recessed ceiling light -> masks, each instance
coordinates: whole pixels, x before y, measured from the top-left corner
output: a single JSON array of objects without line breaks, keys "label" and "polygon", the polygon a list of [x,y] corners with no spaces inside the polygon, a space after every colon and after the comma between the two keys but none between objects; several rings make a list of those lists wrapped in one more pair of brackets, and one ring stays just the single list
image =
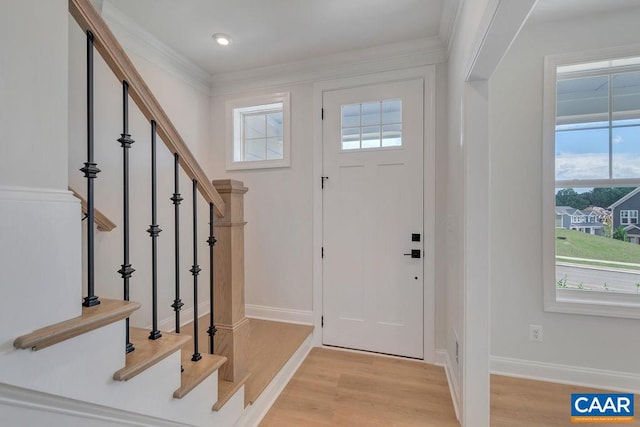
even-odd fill
[{"label": "recessed ceiling light", "polygon": [[219,44],[223,46],[228,46],[231,42],[231,38],[229,35],[222,33],[216,33],[211,37]]}]

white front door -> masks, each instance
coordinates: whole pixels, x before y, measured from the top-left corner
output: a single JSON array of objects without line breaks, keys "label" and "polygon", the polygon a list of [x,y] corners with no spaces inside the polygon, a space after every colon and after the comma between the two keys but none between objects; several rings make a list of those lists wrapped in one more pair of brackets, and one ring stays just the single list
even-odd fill
[{"label": "white front door", "polygon": [[423,79],[417,79],[323,92],[323,186],[323,344],[423,359],[423,294],[424,290],[423,271],[423,91]]}]

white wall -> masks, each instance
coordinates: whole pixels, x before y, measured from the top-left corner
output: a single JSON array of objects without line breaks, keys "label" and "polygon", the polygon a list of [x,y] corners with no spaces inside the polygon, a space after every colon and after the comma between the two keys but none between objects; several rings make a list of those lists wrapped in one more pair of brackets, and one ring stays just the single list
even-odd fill
[{"label": "white wall", "polygon": [[[246,304],[308,311],[312,311],[312,250],[313,186],[320,183],[313,180],[313,86],[310,82],[234,95],[212,97],[212,145],[209,175],[240,180],[250,189],[245,196],[245,276]],[[232,171],[225,172],[225,106],[227,99],[273,93],[278,92],[291,92],[291,167],[286,168]]]},{"label": "white wall", "polygon": [[[122,263],[123,227],[122,198],[122,149],[117,141],[122,131],[122,87],[96,51],[95,63],[95,160],[102,171],[95,180],[96,194],[96,207],[117,224],[117,228],[108,233],[97,231],[96,236],[96,294],[101,297],[120,299],[123,294],[122,280],[117,272]],[[130,121],[129,133],[135,141],[130,150],[130,186],[131,250],[130,262],[135,270],[130,283],[130,299],[143,303],[142,308],[132,315],[132,325],[148,328],[151,324],[151,239],[146,231],[151,223],[150,125],[130,98],[129,103]],[[147,60],[143,55],[129,51],[129,56],[205,171],[210,138],[209,111],[209,95],[193,87],[188,80],[168,71],[160,64]],[[173,156],[158,137],[157,142],[157,185],[158,223],[162,231],[158,238],[158,319],[168,321],[159,326],[165,330],[173,327],[174,274],[174,229],[173,204],[169,199],[173,193]],[[69,166],[69,184],[82,194],[86,193],[86,181],[78,170],[86,159],[86,130],[85,35],[72,18],[69,23],[70,139]],[[188,309],[193,307],[193,278],[189,270],[192,265],[192,183],[182,171],[180,177],[180,192],[183,198],[180,214],[181,298],[184,304],[181,322],[190,321]],[[198,287],[199,303],[208,306],[209,291],[208,230],[209,208],[202,197],[198,195],[198,262],[201,269]]]},{"label": "white wall", "polygon": [[[444,335],[445,349],[451,363],[448,368],[459,410],[462,410],[462,401],[463,377],[462,372],[464,347],[464,273],[465,262],[464,231],[465,214],[473,214],[473,206],[465,206],[464,200],[465,192],[474,190],[465,188],[465,142],[463,108],[463,96],[470,55],[478,28],[489,1],[464,1],[458,16],[451,46],[448,65],[448,102],[446,164],[446,183],[443,209],[446,213],[446,217],[441,219],[440,227],[445,230],[443,263],[445,267],[444,277],[445,283],[438,288],[446,290],[446,297]],[[456,363],[456,338],[458,342],[458,360]]]},{"label": "white wall", "polygon": [[36,329],[80,314],[80,205],[66,190],[67,172],[67,98],[67,7],[67,2],[63,0],[46,2],[1,0],[0,5],[0,149],[0,272],[0,287],[6,293],[0,302],[4,321],[0,327],[0,355],[13,350],[12,342],[18,336]]},{"label": "white wall", "polygon": [[18,1],[2,0],[0,4],[0,90],[0,179],[0,185],[40,188],[66,189],[67,135],[67,63],[59,60],[68,56],[66,21],[68,14],[65,1],[58,0],[43,2],[35,0]]},{"label": "white wall", "polygon": [[[623,14],[601,14],[597,17],[555,22],[527,24],[490,81],[492,189],[491,200],[493,239],[491,249],[492,293],[491,354],[498,357],[630,373],[640,373],[637,357],[640,352],[640,341],[636,339],[639,322],[635,320],[543,312],[542,263],[541,219],[542,185],[542,125],[543,59],[545,55],[586,50],[635,43],[640,39],[640,29],[637,25],[640,13],[627,11]],[[538,324],[544,326],[544,342],[529,342],[528,337],[528,324]]]}]

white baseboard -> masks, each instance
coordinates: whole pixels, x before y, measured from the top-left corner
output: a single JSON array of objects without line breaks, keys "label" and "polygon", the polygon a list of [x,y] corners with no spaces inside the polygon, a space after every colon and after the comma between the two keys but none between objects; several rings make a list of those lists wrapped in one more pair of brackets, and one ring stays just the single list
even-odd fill
[{"label": "white baseboard", "polygon": [[309,325],[313,325],[313,312],[305,310],[287,309],[275,307],[256,305],[246,304],[245,307],[246,316],[250,318],[275,321],[298,324]]},{"label": "white baseboard", "polygon": [[[171,332],[175,331],[175,316],[171,315],[170,317],[163,319],[158,322],[158,326],[159,330],[164,331]],[[181,310],[180,315],[181,323],[181,327],[193,321],[193,316],[194,312],[193,307],[189,307],[189,308]],[[209,313],[209,302],[205,301],[198,304],[198,316],[201,317]],[[150,329],[152,325],[146,325],[145,328]]]},{"label": "white baseboard", "polygon": [[235,424],[235,427],[253,427],[258,425],[262,419],[267,413],[271,407],[307,356],[311,349],[312,335],[309,335],[303,343],[260,395],[258,399],[250,406],[246,408],[244,413]]},{"label": "white baseboard", "polygon": [[460,395],[458,385],[455,374],[452,367],[451,360],[447,351],[443,349],[436,349],[436,365],[444,367],[446,376],[450,391],[452,399],[454,409],[456,417],[458,421],[460,420],[459,405],[459,397]]},{"label": "white baseboard", "polygon": [[3,425],[40,425],[45,422],[51,426],[104,426],[108,425],[150,427],[172,427],[187,426],[183,424],[103,406],[21,388],[0,383],[0,410],[3,414]]},{"label": "white baseboard", "polygon": [[490,360],[491,373],[500,375],[572,385],[616,391],[621,392],[640,393],[640,375],[635,373],[622,372],[588,368],[526,360],[492,356]]}]

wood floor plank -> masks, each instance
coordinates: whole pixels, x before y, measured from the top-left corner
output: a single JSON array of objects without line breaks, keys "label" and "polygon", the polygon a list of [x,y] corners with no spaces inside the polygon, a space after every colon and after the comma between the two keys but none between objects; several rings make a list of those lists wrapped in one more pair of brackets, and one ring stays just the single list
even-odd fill
[{"label": "wood floor plank", "polygon": [[[517,421],[517,427],[555,427],[576,426],[571,421],[571,393],[612,393],[611,391],[540,381],[530,380],[497,375],[491,375],[491,427],[513,427]],[[634,423],[626,423],[623,425],[640,426],[640,417],[636,417]],[[592,423],[588,426],[612,425],[608,424]],[[640,395],[635,395],[635,402],[640,402]]]},{"label": "wood floor plank", "polygon": [[459,425],[456,420],[445,374],[442,368],[420,362],[391,358],[375,355],[322,348],[314,348],[261,423],[261,426],[400,426],[454,427]]},{"label": "wood floor plank", "polygon": [[250,376],[245,385],[245,405],[253,403],[275,376],[282,368],[313,330],[312,326],[284,323],[255,319],[250,319],[250,351],[248,365]]}]

